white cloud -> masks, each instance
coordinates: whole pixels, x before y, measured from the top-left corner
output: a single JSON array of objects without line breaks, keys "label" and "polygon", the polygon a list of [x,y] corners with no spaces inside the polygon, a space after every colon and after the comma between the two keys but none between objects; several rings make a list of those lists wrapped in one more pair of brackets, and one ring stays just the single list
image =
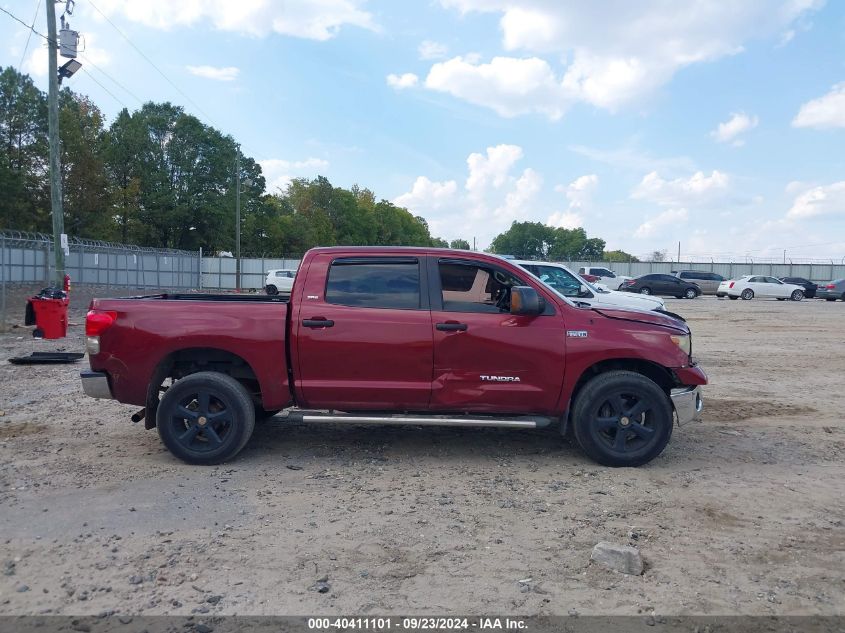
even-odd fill
[{"label": "white cloud", "polygon": [[[792,220],[814,218],[812,217],[834,215],[845,216],[845,181],[840,181],[828,185],[816,186],[805,190],[796,196],[792,205],[787,214],[787,219]],[[786,191],[795,190],[791,182]]]},{"label": "white cloud", "polygon": [[655,203],[664,206],[676,207],[705,206],[724,198],[728,191],[730,179],[728,175],[717,170],[713,170],[709,177],[700,171],[687,178],[679,178],[671,180],[665,180],[655,171],[648,173],[634,189],[631,194],[631,198]]},{"label": "white cloud", "polygon": [[189,65],[185,67],[189,73],[199,77],[220,81],[234,81],[238,76],[240,72],[239,68],[233,66],[225,67],[216,67],[208,65],[195,66]]},{"label": "white cloud", "polygon": [[566,108],[563,90],[548,63],[536,57],[519,59],[507,57],[495,57],[488,63],[480,63],[473,59],[458,56],[449,60],[433,64],[425,81],[425,86],[432,90],[445,92],[474,104],[490,107],[503,117],[510,117],[538,111],[552,119],[560,119]]},{"label": "white cloud", "polygon": [[432,181],[424,176],[419,176],[414,183],[410,191],[397,197],[393,201],[396,205],[414,210],[417,215],[425,215],[425,213],[437,210],[453,202],[457,191],[457,183],[453,180],[442,182]]},{"label": "white cloud", "polygon": [[565,194],[569,202],[568,210],[554,213],[548,219],[546,223],[550,225],[570,229],[583,226],[584,222],[583,212],[587,210],[591,201],[592,195],[598,185],[599,180],[597,174],[588,174],[578,178],[566,186],[558,185],[555,190]]},{"label": "white cloud", "polygon": [[419,45],[418,50],[419,58],[422,60],[433,60],[445,58],[448,52],[448,47],[442,43],[430,40],[425,40]]},{"label": "white cloud", "polygon": [[388,85],[398,90],[414,87],[418,84],[418,76],[412,73],[405,73],[401,75],[393,74],[387,75],[386,80]]},{"label": "white cloud", "polygon": [[743,112],[732,113],[728,121],[718,124],[717,128],[711,132],[711,135],[717,142],[722,143],[732,142],[735,147],[744,144],[744,139],[737,138],[742,134],[758,126],[759,121],[757,116],[750,116]]},{"label": "white cloud", "polygon": [[[492,109],[505,117],[537,112],[554,119],[560,117],[573,102],[585,102],[610,111],[643,100],[672,79],[679,70],[694,64],[710,62],[742,51],[745,43],[753,38],[780,36],[821,6],[824,0],[745,0],[740,3],[713,2],[669,3],[664,0],[642,0],[638,2],[555,2],[551,0],[440,0],[444,6],[453,7],[466,14],[472,12],[499,14],[503,48],[516,54],[510,57],[496,57],[486,64],[460,57],[432,66],[426,86]],[[557,71],[541,55],[545,55],[562,66]]]},{"label": "white cloud", "polygon": [[820,97],[803,104],[792,122],[793,127],[810,127],[818,129],[825,129],[841,127],[845,127],[845,81],[833,86],[830,92]]},{"label": "white cloud", "polygon": [[473,153],[468,156],[467,161],[469,174],[466,181],[465,186],[468,192],[482,194],[490,184],[495,188],[499,188],[504,185],[514,164],[523,157],[523,151],[521,147],[514,145],[501,144],[493,147],[488,147],[485,154]]},{"label": "white cloud", "polygon": [[298,177],[312,177],[329,168],[329,162],[323,159],[311,157],[300,161],[292,161],[280,159],[267,159],[258,161],[261,167],[265,178],[267,191],[271,193],[286,189],[291,179]]},{"label": "white cloud", "polygon": [[634,233],[634,238],[645,238],[652,237],[661,232],[661,230],[679,223],[686,223],[688,216],[688,211],[683,207],[678,209],[668,209],[655,216],[648,219],[637,228]]},{"label": "white cloud", "polygon": [[107,14],[122,13],[129,19],[149,27],[166,30],[176,27],[193,26],[201,22],[208,22],[216,29],[256,36],[265,36],[272,32],[295,37],[318,40],[327,40],[335,36],[342,27],[348,25],[373,30],[378,29],[371,14],[362,8],[364,2],[360,0],[287,0],[281,3],[274,0],[247,0],[233,3],[227,0],[189,0],[177,2],[170,0],[148,0],[142,3],[119,0],[100,0],[99,7]]},{"label": "white cloud", "polygon": [[456,179],[437,182],[423,176],[416,178],[410,190],[394,199],[395,204],[408,208],[412,213],[426,217],[433,235],[452,239],[461,238],[471,240],[478,237],[479,246],[483,246],[515,220],[537,219],[536,200],[543,184],[543,177],[530,167],[516,172],[516,166],[523,156],[522,147],[502,144],[486,148],[485,152],[472,153],[467,158],[467,174],[463,189],[459,188]]}]

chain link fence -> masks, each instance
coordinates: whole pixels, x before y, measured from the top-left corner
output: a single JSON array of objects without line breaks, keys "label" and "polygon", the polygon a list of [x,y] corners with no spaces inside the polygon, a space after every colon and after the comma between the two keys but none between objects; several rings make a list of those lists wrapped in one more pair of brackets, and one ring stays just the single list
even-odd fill
[{"label": "chain link fence", "polygon": [[[201,252],[148,248],[70,237],[64,266],[73,283],[131,290],[164,289],[194,289],[200,287]],[[40,285],[49,286],[54,276],[54,259],[52,235],[14,231],[2,231],[0,235],[0,324],[5,323],[7,303],[7,287]]]}]

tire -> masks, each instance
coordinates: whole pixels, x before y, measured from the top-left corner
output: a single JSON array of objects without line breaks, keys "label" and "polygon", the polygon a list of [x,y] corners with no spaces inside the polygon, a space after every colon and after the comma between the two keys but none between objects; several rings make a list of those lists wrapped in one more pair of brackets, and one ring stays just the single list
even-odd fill
[{"label": "tire", "polygon": [[278,288],[274,285],[270,284],[265,287],[266,294],[271,295],[277,295],[279,291],[278,292]]},{"label": "tire", "polygon": [[[577,394],[572,410],[572,426],[577,442],[588,456],[602,465],[613,467],[631,467],[643,465],[656,457],[664,450],[672,434],[673,420],[672,406],[665,392],[655,382],[640,374],[629,371],[611,371],[592,378]],[[639,418],[638,423],[632,418]]]},{"label": "tire", "polygon": [[162,396],[156,415],[156,425],[162,441],[172,454],[186,463],[204,465],[218,464],[229,460],[242,450],[253,433],[255,422],[254,404],[247,390],[234,378],[218,372],[198,372],[176,381]]},{"label": "tire", "polygon": [[804,297],[804,295],[803,291],[795,289],[790,296],[790,300],[793,301],[801,301]]},{"label": "tire", "polygon": [[740,295],[743,300],[751,300],[754,296],[754,291],[749,288],[746,288],[746,289],[742,291],[741,295]]},{"label": "tire", "polygon": [[787,299],[783,298],[775,298],[779,301],[784,301]]},{"label": "tire", "polygon": [[39,328],[35,328],[32,332],[32,337],[38,339],[40,339],[44,337],[44,331]]},{"label": "tire", "polygon": [[684,294],[684,298],[689,299],[694,299],[698,297],[698,292],[693,288],[687,288]]},{"label": "tire", "polygon": [[651,289],[648,287],[644,287],[640,288],[639,293],[645,295],[651,295]]},{"label": "tire", "polygon": [[840,298],[844,303],[845,301],[845,292],[843,292],[842,296]]},{"label": "tire", "polygon": [[[830,297],[826,298],[826,301],[833,302],[837,301],[836,300],[835,298],[828,298]],[[845,300],[844,298],[843,300]]]},{"label": "tire", "polygon": [[736,300],[740,297],[732,296],[728,295],[729,299],[732,300]]}]

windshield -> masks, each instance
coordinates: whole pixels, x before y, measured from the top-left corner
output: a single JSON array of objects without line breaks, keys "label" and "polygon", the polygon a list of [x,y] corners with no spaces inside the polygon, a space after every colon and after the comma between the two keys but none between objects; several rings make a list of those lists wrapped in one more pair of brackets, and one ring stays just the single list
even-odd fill
[{"label": "windshield", "polygon": [[536,276],[546,285],[557,293],[566,297],[574,298],[581,297],[581,285],[585,286],[594,293],[599,293],[603,294],[607,292],[600,290],[585,280],[576,276],[565,269],[554,266],[548,266],[536,265],[537,272]]}]

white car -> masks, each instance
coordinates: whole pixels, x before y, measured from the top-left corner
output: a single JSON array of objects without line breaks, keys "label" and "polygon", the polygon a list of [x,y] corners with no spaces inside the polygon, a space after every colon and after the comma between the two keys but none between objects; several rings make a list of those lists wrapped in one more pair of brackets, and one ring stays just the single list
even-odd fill
[{"label": "white car", "polygon": [[618,290],[625,282],[633,278],[629,276],[619,275],[609,269],[601,267],[583,267],[579,269],[579,275],[589,275],[596,276],[600,278],[597,282],[613,290]]},{"label": "white car", "polygon": [[575,302],[586,304],[592,307],[608,307],[639,310],[665,310],[665,301],[659,297],[642,295],[624,292],[612,291],[600,288],[568,270],[563,264],[544,262],[515,260],[511,262],[525,269],[559,294]]},{"label": "white car", "polygon": [[294,269],[275,269],[268,271],[265,281],[265,292],[269,295],[275,295],[281,293],[291,293],[293,283],[297,271]]},{"label": "white car", "polygon": [[764,298],[775,298],[779,300],[786,300],[801,301],[804,297],[804,288],[798,285],[785,283],[774,277],[758,275],[745,275],[737,279],[727,280],[721,282],[716,293],[716,297],[727,297],[733,300],[740,298],[744,300],[749,300],[755,297]]}]

